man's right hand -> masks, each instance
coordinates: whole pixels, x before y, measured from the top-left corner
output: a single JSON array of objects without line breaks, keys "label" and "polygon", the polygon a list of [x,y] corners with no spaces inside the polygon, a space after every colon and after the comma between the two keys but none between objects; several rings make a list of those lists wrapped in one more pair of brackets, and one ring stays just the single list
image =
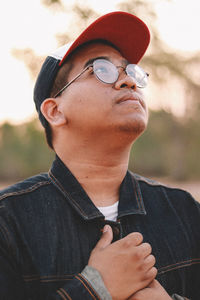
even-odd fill
[{"label": "man's right hand", "polygon": [[126,237],[111,244],[113,237],[111,226],[106,225],[101,238],[91,253],[88,264],[100,272],[103,279],[104,283],[114,300],[122,300],[126,299],[138,291],[148,286],[156,276],[158,270],[154,267],[155,259],[151,253],[152,249],[149,243],[143,243],[143,236],[137,232],[132,233],[126,236]]}]

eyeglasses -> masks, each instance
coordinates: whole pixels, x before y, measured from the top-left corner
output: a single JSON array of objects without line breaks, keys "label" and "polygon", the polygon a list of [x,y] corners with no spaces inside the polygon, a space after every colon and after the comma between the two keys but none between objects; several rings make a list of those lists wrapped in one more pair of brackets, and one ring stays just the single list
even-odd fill
[{"label": "eyeglasses", "polygon": [[93,69],[93,73],[95,74],[96,78],[102,82],[107,84],[111,84],[115,83],[118,79],[119,77],[119,73],[118,69],[121,68],[125,71],[127,75],[133,78],[134,78],[136,85],[140,88],[144,88],[147,86],[148,78],[149,74],[145,72],[142,68],[135,64],[129,64],[125,67],[120,66],[116,66],[112,63],[109,61],[105,59],[95,59],[92,64],[90,64],[86,67],[74,78],[61,89],[54,97],[55,98],[59,96],[64,90],[78,78],[87,70],[92,67]]}]

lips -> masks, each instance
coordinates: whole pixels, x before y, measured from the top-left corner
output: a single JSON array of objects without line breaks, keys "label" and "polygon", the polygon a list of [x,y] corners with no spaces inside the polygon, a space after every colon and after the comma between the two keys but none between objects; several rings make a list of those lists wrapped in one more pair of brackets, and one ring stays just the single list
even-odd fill
[{"label": "lips", "polygon": [[132,94],[133,93],[129,93],[122,96],[123,97],[118,98],[117,103],[118,104],[119,104],[126,101],[131,101],[140,102],[141,105],[144,106],[144,102],[142,98],[136,93]]}]

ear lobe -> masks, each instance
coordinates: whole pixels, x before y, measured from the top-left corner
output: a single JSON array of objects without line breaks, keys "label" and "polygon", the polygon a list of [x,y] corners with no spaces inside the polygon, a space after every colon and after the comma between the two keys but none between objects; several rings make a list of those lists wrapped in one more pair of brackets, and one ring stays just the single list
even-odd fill
[{"label": "ear lobe", "polygon": [[67,123],[67,121],[63,113],[59,110],[59,106],[57,102],[57,99],[53,98],[49,98],[45,100],[44,100],[40,108],[42,113],[48,122],[53,126],[59,126],[63,125]]}]

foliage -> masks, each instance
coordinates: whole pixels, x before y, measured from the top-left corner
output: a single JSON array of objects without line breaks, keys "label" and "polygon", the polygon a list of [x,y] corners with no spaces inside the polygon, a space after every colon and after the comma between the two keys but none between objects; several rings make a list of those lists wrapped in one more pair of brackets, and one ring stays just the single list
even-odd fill
[{"label": "foliage", "polygon": [[[199,156],[200,140],[199,136],[200,128],[199,118],[200,108],[199,98],[200,94],[199,76],[200,54],[196,53],[189,57],[169,49],[160,36],[156,24],[156,14],[154,8],[154,3],[161,0],[143,1],[145,0],[126,0],[119,4],[118,9],[135,14],[144,19],[151,30],[151,47],[142,61],[142,66],[150,72],[152,81],[157,84],[159,90],[161,86],[164,86],[167,93],[168,87],[176,80],[180,83],[186,107],[185,114],[182,118],[177,118],[171,114],[164,111],[152,111],[150,117],[149,128],[135,144],[131,152],[130,167],[134,172],[142,173],[143,175],[166,176],[176,179],[200,178],[200,161],[196,158]],[[1,163],[0,174],[0,178],[23,177],[42,171],[47,170],[53,155],[45,144],[43,135],[37,121],[34,121],[20,126],[14,127],[9,124],[2,124],[0,138],[0,159]],[[73,14],[76,25],[71,32],[61,33],[57,35],[59,45],[66,43],[70,41],[99,15],[89,7],[82,5],[77,1],[75,5],[70,8],[64,5],[64,1],[60,0],[41,0],[42,4],[58,13],[60,8],[63,12]],[[33,79],[35,79],[42,61],[45,58],[39,57],[30,49],[14,49],[13,53],[17,58],[22,59],[27,66]],[[176,89],[174,93],[179,93]]]},{"label": "foliage", "polygon": [[31,175],[40,172],[41,170],[45,171],[48,170],[51,160],[54,155],[48,148],[45,142],[44,136],[39,126],[39,121],[33,120],[31,122],[17,126],[14,126],[8,123],[4,123],[0,128],[0,160],[1,164],[0,171],[0,179],[5,180],[20,179]]},{"label": "foliage", "polygon": [[137,173],[142,173],[146,175],[162,177],[163,176],[177,180],[200,179],[200,161],[198,160],[200,144],[199,134],[200,130],[200,125],[199,121],[194,119],[180,120],[176,118],[171,114],[164,111],[152,111],[150,115],[149,126],[145,133],[137,140],[132,149],[130,160],[130,169]]},{"label": "foliage", "polygon": [[[200,128],[200,123],[192,119],[186,122],[181,122],[172,115],[163,111],[152,111],[150,114],[149,126],[145,133],[137,140],[131,152],[130,163],[129,167],[134,172],[139,173],[145,176],[166,176],[177,180],[190,179],[200,179],[200,162],[197,158],[199,154],[200,142],[199,136]],[[40,172],[48,171],[55,154],[47,147],[43,131],[37,119],[28,123],[16,126],[6,123],[0,127],[0,159],[1,163],[0,172],[0,180],[6,180],[13,181],[27,177]]]}]

